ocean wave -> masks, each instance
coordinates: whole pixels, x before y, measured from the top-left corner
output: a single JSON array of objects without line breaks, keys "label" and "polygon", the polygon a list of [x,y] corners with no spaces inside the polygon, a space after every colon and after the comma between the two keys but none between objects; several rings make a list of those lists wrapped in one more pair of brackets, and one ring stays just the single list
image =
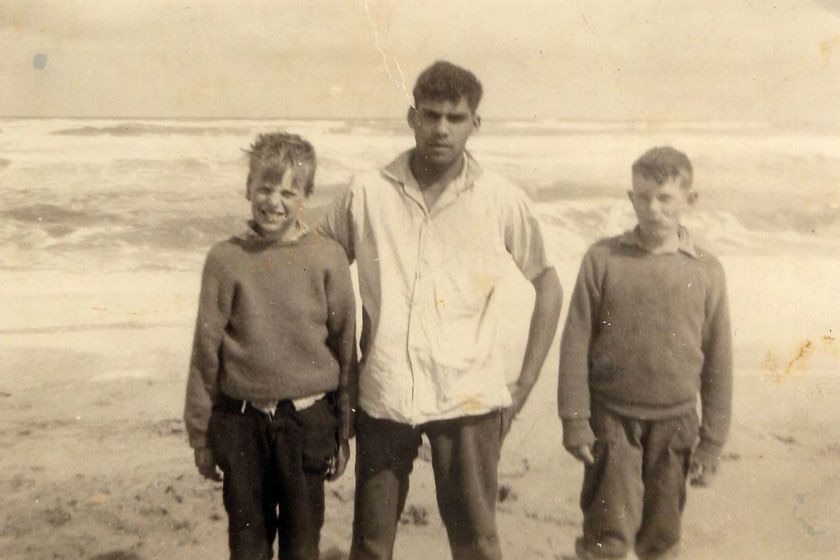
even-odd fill
[{"label": "ocean wave", "polygon": [[[0,270],[30,269],[175,270],[198,270],[207,251],[213,244],[241,231],[247,215],[219,204],[210,211],[199,203],[194,203],[195,211],[191,211],[173,195],[172,204],[153,196],[154,206],[139,200],[129,207],[130,197],[117,200],[118,204],[71,208],[48,204],[23,205],[0,211],[0,244],[3,248]],[[729,211],[717,210],[699,210],[686,215],[684,222],[698,243],[718,255],[748,254],[757,255],[788,254],[840,255],[840,227],[832,216],[821,217],[824,228],[833,228],[833,234],[785,229],[791,219],[770,214],[747,225],[742,218]],[[634,227],[636,218],[628,201],[622,197],[537,202],[535,206],[550,253],[559,259],[576,258],[598,239],[616,235]],[[313,224],[325,208],[321,207],[307,211],[307,219]]]},{"label": "ocean wave", "polygon": [[164,160],[159,160],[143,158],[115,158],[110,163],[110,172],[118,173],[142,173],[147,174],[165,171],[171,173],[205,173],[213,169],[216,166],[207,161],[194,157],[181,158]]},{"label": "ocean wave", "polygon": [[224,126],[211,126],[173,125],[130,123],[121,123],[107,126],[86,126],[67,128],[52,131],[51,134],[56,135],[83,136],[116,136],[120,137],[174,135],[203,136],[238,135],[249,135],[252,129],[248,127]]},{"label": "ocean wave", "polygon": [[[698,209],[685,215],[682,221],[699,243],[720,254],[771,254],[797,252],[840,255],[840,213],[836,210],[817,213],[792,211],[785,213],[752,213],[745,211],[741,214],[729,210],[713,209]],[[636,219],[631,205],[626,199],[602,198],[537,203],[538,215],[550,233],[546,236],[559,239],[572,249],[586,247],[599,239],[617,235],[636,226]]]},{"label": "ocean wave", "polygon": [[533,202],[549,202],[559,200],[573,200],[584,199],[589,200],[602,198],[607,199],[619,199],[624,200],[622,191],[613,185],[602,183],[567,181],[548,181],[542,184],[525,184],[521,186],[527,193]]},{"label": "ocean wave", "polygon": [[44,226],[59,225],[71,228],[88,226],[93,224],[110,223],[119,223],[122,218],[116,215],[89,209],[79,209],[44,203],[22,205],[0,210],[0,217],[6,218],[26,223],[36,223]]},{"label": "ocean wave", "polygon": [[765,123],[726,121],[581,121],[571,121],[556,119],[543,119],[541,120],[524,120],[486,121],[484,129],[493,132],[537,135],[556,134],[574,135],[580,134],[630,133],[637,134],[645,134],[666,132],[701,133],[752,134],[766,131],[772,127]]},{"label": "ocean wave", "polygon": [[[248,159],[242,153],[256,133],[283,128],[311,138],[319,154],[315,194],[306,206],[326,205],[345,188],[353,172],[382,166],[411,144],[410,133],[402,119],[309,120],[305,119],[117,119],[0,119],[3,130],[0,164],[0,268],[154,270],[198,268],[210,245],[240,230],[251,211],[243,196]],[[840,255],[840,156],[837,133],[739,123],[716,122],[686,123],[577,122],[554,119],[542,121],[486,121],[469,145],[483,166],[521,185],[534,202],[546,231],[546,242],[567,257],[581,253],[595,240],[632,228],[636,220],[625,192],[630,186],[629,165],[640,152],[653,144],[666,141],[687,150],[695,164],[696,181],[701,197],[697,209],[686,217],[686,225],[715,252],[740,254],[785,252]]]}]

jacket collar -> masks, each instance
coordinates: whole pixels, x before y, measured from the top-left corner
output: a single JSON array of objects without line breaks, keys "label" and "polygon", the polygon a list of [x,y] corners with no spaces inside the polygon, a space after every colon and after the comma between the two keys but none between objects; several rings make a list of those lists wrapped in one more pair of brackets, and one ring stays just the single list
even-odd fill
[{"label": "jacket collar", "polygon": [[[383,168],[382,173],[386,177],[405,186],[417,186],[417,181],[410,170],[410,164],[414,149],[410,149],[402,153],[394,160]],[[483,175],[484,170],[471,154],[467,151],[464,151],[465,163],[460,175],[454,180],[452,184],[458,192],[471,188],[476,180]]]}]

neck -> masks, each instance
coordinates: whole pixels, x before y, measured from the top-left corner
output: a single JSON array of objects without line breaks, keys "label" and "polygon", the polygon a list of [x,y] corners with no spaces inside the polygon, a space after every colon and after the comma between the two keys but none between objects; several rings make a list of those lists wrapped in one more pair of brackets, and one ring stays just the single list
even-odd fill
[{"label": "neck", "polygon": [[672,253],[678,251],[680,246],[679,231],[675,232],[671,235],[662,236],[651,234],[647,234],[640,228],[638,233],[641,244],[649,253],[653,254]]},{"label": "neck", "polygon": [[420,157],[415,150],[412,154],[410,160],[410,169],[421,190],[424,190],[429,187],[436,184],[443,186],[448,185],[461,171],[465,162],[465,156],[462,152],[459,157],[449,165],[444,167],[439,167],[428,164],[429,162]]},{"label": "neck", "polygon": [[252,223],[252,227],[261,237],[267,241],[275,242],[277,241],[285,243],[299,240],[306,233],[306,228],[304,224],[298,220],[293,221],[295,222],[289,224],[280,230],[276,231],[268,232],[264,230],[255,222]]}]

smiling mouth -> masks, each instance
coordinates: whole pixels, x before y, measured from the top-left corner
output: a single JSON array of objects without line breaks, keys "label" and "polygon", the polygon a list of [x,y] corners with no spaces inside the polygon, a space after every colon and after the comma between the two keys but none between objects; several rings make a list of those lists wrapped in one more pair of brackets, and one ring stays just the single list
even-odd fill
[{"label": "smiling mouth", "polygon": [[260,214],[269,221],[277,222],[275,221],[281,221],[286,218],[286,214],[282,213],[274,212],[263,210]]}]

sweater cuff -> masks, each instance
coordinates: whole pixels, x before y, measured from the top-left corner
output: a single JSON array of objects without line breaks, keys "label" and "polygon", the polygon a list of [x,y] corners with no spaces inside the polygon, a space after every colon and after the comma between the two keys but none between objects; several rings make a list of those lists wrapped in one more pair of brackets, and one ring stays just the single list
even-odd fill
[{"label": "sweater cuff", "polygon": [[566,449],[577,448],[586,445],[592,445],[595,441],[595,437],[589,422],[589,418],[562,418],[563,432],[563,444]]},{"label": "sweater cuff", "polygon": [[717,467],[722,449],[722,445],[710,442],[707,440],[701,440],[694,451],[692,457],[692,459],[703,466],[705,470],[714,472],[717,468]]}]

